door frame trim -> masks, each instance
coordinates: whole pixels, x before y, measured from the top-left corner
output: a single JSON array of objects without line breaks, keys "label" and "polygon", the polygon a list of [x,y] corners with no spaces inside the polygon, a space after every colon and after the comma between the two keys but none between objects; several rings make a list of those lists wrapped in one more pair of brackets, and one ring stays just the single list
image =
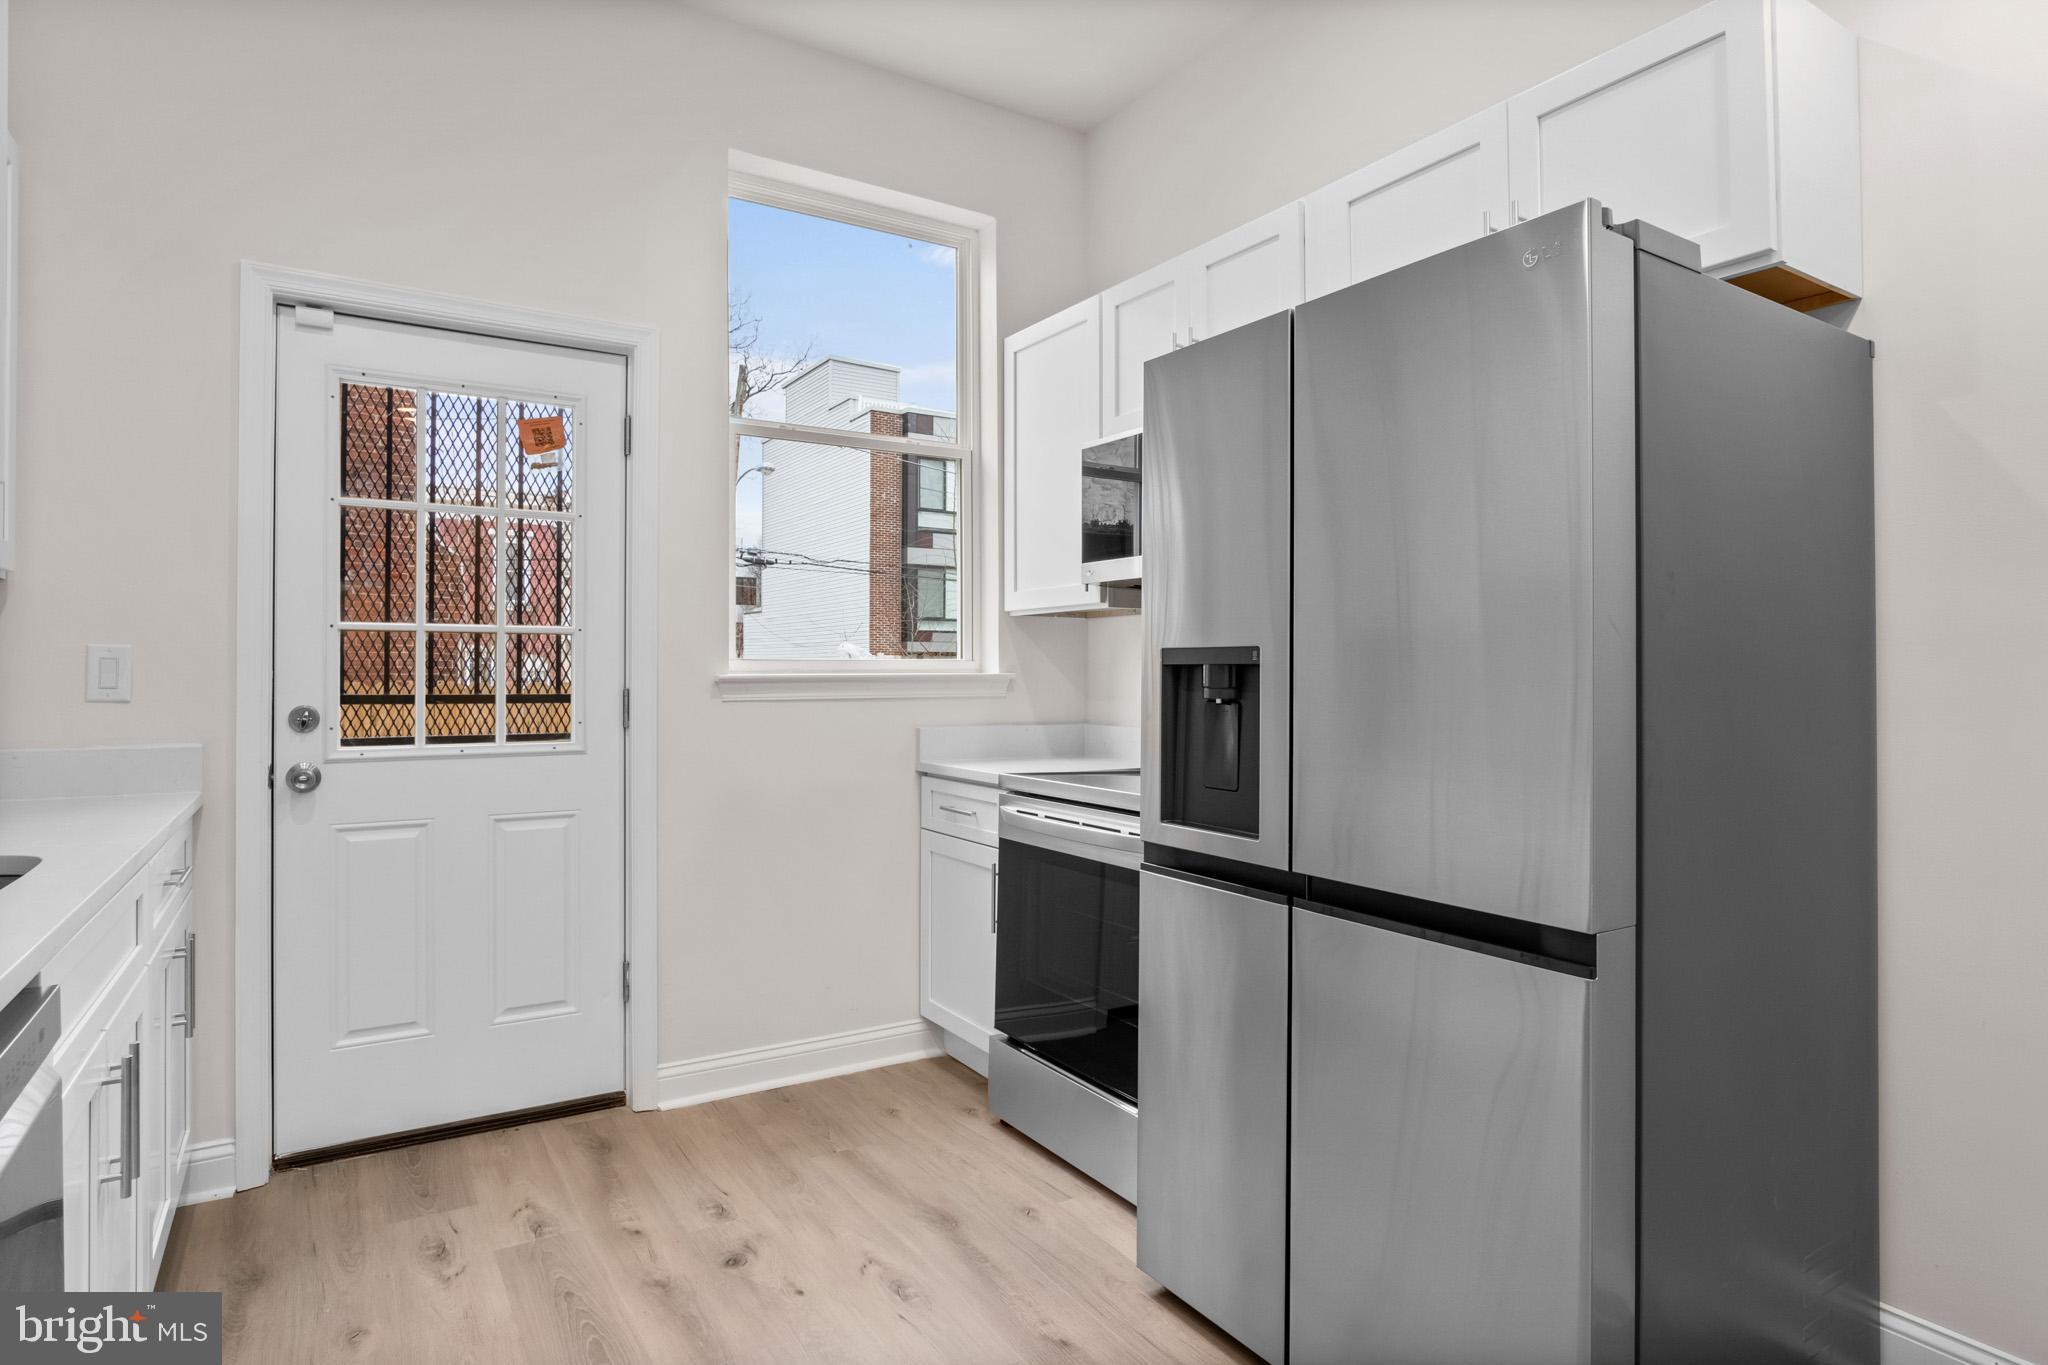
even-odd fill
[{"label": "door frame trim", "polygon": [[302,304],[382,320],[624,356],[631,441],[647,454],[628,463],[625,684],[645,698],[626,735],[625,943],[628,960],[641,969],[627,1005],[625,1075],[628,1102],[637,1110],[657,1107],[658,897],[657,831],[658,685],[656,602],[658,525],[658,332],[652,327],[595,320],[245,261],[239,267],[237,586],[235,738],[231,767],[233,790],[234,1119],[235,1187],[243,1190],[268,1182],[273,1154],[272,821],[271,788],[277,307]]}]

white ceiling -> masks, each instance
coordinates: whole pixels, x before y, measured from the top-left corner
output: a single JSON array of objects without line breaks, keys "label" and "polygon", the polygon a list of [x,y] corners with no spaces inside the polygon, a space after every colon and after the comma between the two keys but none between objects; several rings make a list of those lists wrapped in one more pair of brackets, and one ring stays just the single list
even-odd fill
[{"label": "white ceiling", "polygon": [[1257,9],[1260,0],[684,0],[696,9],[1076,130],[1090,129],[1183,64]]}]

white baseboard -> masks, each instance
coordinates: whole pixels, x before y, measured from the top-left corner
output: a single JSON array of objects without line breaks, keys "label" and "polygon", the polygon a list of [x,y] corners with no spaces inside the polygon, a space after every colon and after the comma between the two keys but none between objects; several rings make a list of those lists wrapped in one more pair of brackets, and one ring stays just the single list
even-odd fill
[{"label": "white baseboard", "polygon": [[937,1028],[919,1019],[900,1023],[694,1059],[662,1063],[658,1070],[659,1107],[669,1109],[940,1055],[942,1049]]},{"label": "white baseboard", "polygon": [[2017,1357],[2006,1354],[1913,1315],[1885,1305],[1880,1305],[1881,1365],[2028,1365]]},{"label": "white baseboard", "polygon": [[192,1144],[189,1149],[189,1162],[179,1205],[184,1206],[228,1198],[236,1192],[234,1142],[232,1138]]}]

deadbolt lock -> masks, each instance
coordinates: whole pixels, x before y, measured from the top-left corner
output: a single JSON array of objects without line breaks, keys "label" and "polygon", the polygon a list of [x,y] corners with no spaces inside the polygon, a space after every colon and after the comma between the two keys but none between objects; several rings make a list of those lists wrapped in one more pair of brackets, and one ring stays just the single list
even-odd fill
[{"label": "deadbolt lock", "polygon": [[289,712],[287,719],[288,726],[293,732],[303,734],[312,732],[319,724],[320,716],[316,708],[306,705],[294,706]]}]

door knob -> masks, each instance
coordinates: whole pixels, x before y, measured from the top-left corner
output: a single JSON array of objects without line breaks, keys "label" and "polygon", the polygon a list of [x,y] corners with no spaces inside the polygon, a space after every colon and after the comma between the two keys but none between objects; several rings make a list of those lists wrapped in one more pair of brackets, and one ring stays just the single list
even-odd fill
[{"label": "door knob", "polygon": [[309,762],[301,762],[291,766],[287,771],[285,779],[289,789],[297,793],[308,793],[316,789],[322,781],[322,774],[319,767]]}]

